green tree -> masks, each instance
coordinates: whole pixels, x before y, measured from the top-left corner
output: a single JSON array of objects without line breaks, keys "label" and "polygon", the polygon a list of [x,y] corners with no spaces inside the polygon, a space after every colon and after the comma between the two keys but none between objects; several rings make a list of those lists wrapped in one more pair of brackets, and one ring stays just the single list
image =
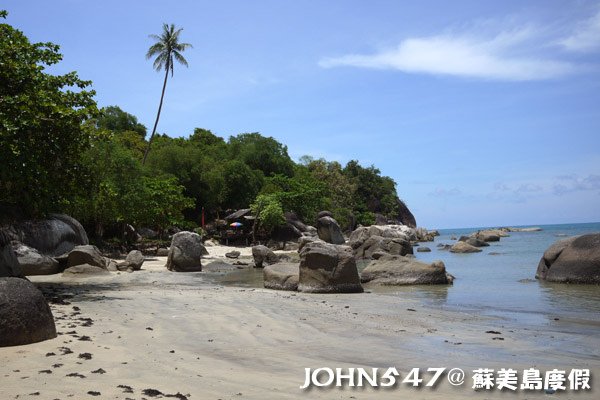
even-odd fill
[{"label": "green tree", "polygon": [[147,135],[147,129],[143,124],[139,123],[137,117],[124,111],[119,106],[109,106],[101,109],[99,117],[96,120],[96,127],[102,129],[111,130],[109,131],[120,133],[128,131],[136,132],[142,139]]},{"label": "green tree", "polygon": [[253,227],[253,235],[260,229],[262,229],[269,233],[275,228],[285,223],[285,218],[281,202],[276,194],[263,194],[258,196],[252,204],[251,207],[253,213],[256,217],[256,221]]},{"label": "green tree", "polygon": [[138,226],[147,226],[156,229],[161,233],[170,226],[181,224],[184,222],[182,210],[194,207],[194,200],[183,195],[184,187],[178,184],[176,178],[170,177],[142,177],[142,183],[143,189],[138,194],[139,205],[135,221]]},{"label": "green tree", "polygon": [[188,65],[187,61],[180,53],[193,46],[188,43],[180,43],[179,38],[182,28],[176,29],[174,24],[163,24],[163,30],[161,35],[151,35],[149,36],[157,41],[148,50],[146,56],[147,60],[154,57],[153,67],[158,71],[164,70],[165,74],[163,86],[156,118],[153,128],[142,162],[143,166],[145,164],[150,147],[156,131],[161,112],[169,71],[173,77],[174,65],[174,60],[187,67]]},{"label": "green tree", "polygon": [[[0,205],[26,215],[37,215],[60,210],[72,200],[77,192],[85,191],[81,181],[81,154],[89,147],[90,133],[81,123],[97,113],[93,90],[85,90],[91,85],[90,81],[81,80],[75,72],[59,75],[53,75],[45,72],[46,67],[58,63],[62,58],[58,46],[52,43],[31,43],[25,35],[8,24],[2,23],[0,30]],[[5,11],[0,17],[7,16]]]},{"label": "green tree", "polygon": [[278,174],[284,175],[288,177],[292,177],[294,173],[294,163],[290,158],[287,151],[287,146],[280,143],[271,137],[265,137],[256,132],[254,133],[244,133],[230,138],[229,145],[231,157],[241,160],[251,168],[257,170],[261,170],[266,177],[272,176]]},{"label": "green tree", "polygon": [[223,172],[225,186],[224,201],[224,208],[229,209],[236,209],[247,208],[257,195],[263,185],[264,178],[262,172],[258,170],[254,170],[244,163],[238,160],[231,160],[225,166]]}]

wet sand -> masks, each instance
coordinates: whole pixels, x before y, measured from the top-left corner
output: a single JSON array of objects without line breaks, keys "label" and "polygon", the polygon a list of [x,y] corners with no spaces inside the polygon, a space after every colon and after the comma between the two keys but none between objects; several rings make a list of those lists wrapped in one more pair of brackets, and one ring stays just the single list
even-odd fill
[{"label": "wet sand", "polygon": [[[176,398],[181,399],[292,399],[302,398],[337,399],[409,398],[438,399],[483,398],[533,398],[550,397],[542,392],[520,391],[514,393],[474,392],[469,374],[464,386],[452,387],[444,378],[436,388],[414,388],[403,384],[391,389],[336,388],[299,390],[304,381],[304,368],[334,367],[396,367],[403,377],[414,367],[458,367],[468,371],[478,368],[550,369],[591,368],[592,375],[600,373],[597,336],[568,331],[571,324],[592,324],[588,321],[558,321],[552,326],[518,326],[506,319],[425,307],[418,302],[383,293],[331,295],[295,293],[217,285],[208,273],[175,273],[165,270],[165,257],[147,260],[141,271],[86,278],[65,278],[60,275],[31,277],[50,300],[60,335],[55,339],[35,344],[0,349],[0,398],[73,399],[97,398],[110,399]],[[212,259],[219,260],[230,247],[208,247]],[[596,398],[594,392],[565,392],[562,397]],[[243,260],[250,258],[250,248],[240,249]]]}]

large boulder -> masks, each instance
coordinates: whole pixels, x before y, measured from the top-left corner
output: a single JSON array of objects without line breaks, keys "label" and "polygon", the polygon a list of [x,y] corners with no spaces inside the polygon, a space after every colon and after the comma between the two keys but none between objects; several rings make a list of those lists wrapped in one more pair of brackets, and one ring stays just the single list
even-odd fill
[{"label": "large boulder", "polygon": [[68,254],[67,267],[68,268],[79,265],[87,264],[102,268],[107,268],[108,264],[108,259],[103,256],[100,251],[96,246],[90,245],[80,245],[82,246],[77,246]]},{"label": "large boulder", "polygon": [[595,233],[562,240],[555,243],[546,250],[539,263],[536,274],[536,278],[553,282],[568,283],[595,284],[600,284],[600,233]]},{"label": "large boulder", "polygon": [[7,277],[9,278],[0,278],[0,347],[22,345],[33,343],[55,338],[57,334],[52,313],[42,293],[29,281],[19,278]]},{"label": "large boulder", "polygon": [[450,249],[449,251],[453,253],[473,253],[479,252],[483,251],[479,248],[467,243],[462,241],[459,241],[453,245]]},{"label": "large boulder", "polygon": [[171,271],[182,272],[191,272],[202,271],[201,257],[208,254],[201,240],[201,236],[196,233],[187,231],[183,231],[177,233],[173,236],[166,264],[167,269]]},{"label": "large boulder", "polygon": [[37,250],[42,254],[52,256],[57,256],[69,252],[76,246],[89,244],[88,238],[84,229],[80,223],[72,217],[62,214],[51,214],[48,219],[22,221],[8,226],[7,229],[12,239],[22,243]]},{"label": "large boulder", "polygon": [[413,254],[413,248],[407,236],[399,230],[387,228],[383,229],[379,226],[373,226],[369,227],[360,227],[352,233],[349,240],[349,244],[353,249],[355,257],[362,259],[372,259],[377,257],[376,254],[381,254],[402,255]]},{"label": "large boulder", "polygon": [[371,261],[367,267],[361,272],[361,280],[363,283],[370,282],[374,284],[387,285],[405,285],[428,284],[448,284],[452,283],[454,278],[446,272],[445,266],[442,261],[435,261],[430,264],[423,263],[411,257],[397,256],[386,255],[376,260]]},{"label": "large boulder", "polygon": [[330,216],[323,216],[319,218],[318,217],[316,229],[317,228],[318,237],[322,240],[328,243],[337,244],[344,244],[345,240],[340,227],[336,220]]},{"label": "large boulder", "polygon": [[12,244],[14,252],[22,269],[23,274],[27,276],[36,275],[46,275],[59,273],[61,270],[58,261],[51,257],[40,254],[36,249],[29,247],[19,242],[13,242]]},{"label": "large boulder", "polygon": [[257,268],[263,268],[265,264],[274,264],[279,262],[279,257],[269,248],[263,245],[252,246],[252,253],[254,261],[254,266]]},{"label": "large boulder", "polygon": [[321,293],[358,293],[363,292],[354,256],[350,247],[341,245],[336,245],[319,241],[307,243],[300,252],[301,259],[299,269],[299,279],[298,290],[302,292]]},{"label": "large boulder", "polygon": [[416,220],[413,214],[402,200],[398,199],[398,210],[399,218],[400,222],[404,225],[412,228],[416,228],[417,226]]},{"label": "large boulder", "polygon": [[410,241],[418,239],[415,230],[404,225],[392,225],[378,226],[374,225],[367,227],[359,227],[352,232],[348,240],[348,244],[354,249],[354,253],[357,258],[362,258],[371,259],[376,254],[385,254],[402,255],[413,254],[413,249]]},{"label": "large boulder", "polygon": [[277,263],[277,264],[266,266],[263,271],[264,285],[265,288],[280,290],[288,290],[293,291],[297,290],[299,281],[299,266],[295,263]]},{"label": "large boulder", "polygon": [[0,228],[0,278],[5,277],[22,277],[23,273],[17,258],[13,250],[11,243],[10,237]]}]

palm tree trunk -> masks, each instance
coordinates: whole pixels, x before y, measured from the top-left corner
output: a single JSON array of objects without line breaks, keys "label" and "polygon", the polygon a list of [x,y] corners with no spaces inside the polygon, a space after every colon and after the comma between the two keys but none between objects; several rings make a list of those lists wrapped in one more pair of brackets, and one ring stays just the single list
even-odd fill
[{"label": "palm tree trunk", "polygon": [[161,96],[158,110],[157,115],[151,135],[149,139],[148,144],[145,151],[143,156],[142,165],[145,165],[146,160],[150,149],[152,140],[155,135],[162,107],[165,91],[167,83],[170,66],[168,62],[165,68],[165,76]]}]

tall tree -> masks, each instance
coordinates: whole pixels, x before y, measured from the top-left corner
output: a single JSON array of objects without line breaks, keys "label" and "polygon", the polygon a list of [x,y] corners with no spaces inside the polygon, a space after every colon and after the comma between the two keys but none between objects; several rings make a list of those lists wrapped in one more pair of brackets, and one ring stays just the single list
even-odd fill
[{"label": "tall tree", "polygon": [[158,71],[164,70],[165,74],[163,86],[159,105],[156,119],[154,125],[143,159],[142,164],[145,164],[147,156],[149,152],[153,137],[154,137],[160,116],[169,73],[170,72],[173,77],[174,63],[175,60],[187,67],[188,65],[187,60],[180,54],[192,45],[188,43],[179,43],[179,36],[183,28],[176,29],[174,24],[163,24],[163,30],[161,35],[151,35],[149,36],[157,41],[147,50],[146,58],[150,59],[154,57],[153,67]]},{"label": "tall tree", "polygon": [[[0,23],[0,220],[4,216],[12,217],[18,212],[24,215],[38,215],[59,211],[72,200],[76,192],[86,190],[80,185],[81,169],[80,154],[89,147],[90,134],[81,124],[97,113],[93,90],[89,90],[90,81],[81,80],[75,72],[58,75],[48,73],[45,68],[57,64],[62,58],[58,45],[51,43],[31,43],[25,34],[8,24]],[[0,21],[6,17],[6,12],[0,9]]]}]

